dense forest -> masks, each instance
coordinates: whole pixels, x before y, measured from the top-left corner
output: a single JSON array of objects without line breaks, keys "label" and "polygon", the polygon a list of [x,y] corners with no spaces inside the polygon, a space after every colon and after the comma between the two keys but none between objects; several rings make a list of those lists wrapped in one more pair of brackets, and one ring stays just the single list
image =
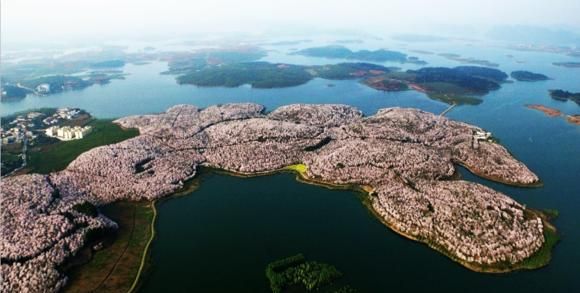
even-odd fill
[{"label": "dense forest", "polygon": [[556,100],[561,101],[565,101],[563,102],[570,100],[574,102],[579,105],[580,105],[580,93],[575,93],[567,91],[561,90],[550,90],[549,92],[551,97]]},{"label": "dense forest", "polygon": [[283,64],[276,64],[265,62],[246,62],[242,63],[225,64],[220,66],[209,66],[199,70],[195,70],[188,73],[177,78],[179,84],[191,84],[199,86],[214,86],[235,87],[248,84],[255,88],[275,88],[295,86],[303,84],[309,81],[315,77],[337,80],[344,79],[355,79],[373,75],[382,74],[390,71],[387,67],[366,63],[343,63],[331,65],[315,66],[307,66]]},{"label": "dense forest", "polygon": [[374,50],[365,50],[353,51],[343,46],[330,45],[332,46],[314,47],[300,50],[292,54],[314,57],[334,58],[343,59],[348,59],[365,61],[380,62],[392,61],[397,62],[404,63],[408,62],[409,63],[426,64],[426,62],[418,60],[417,58],[410,58],[405,54],[400,52],[382,49]]},{"label": "dense forest", "polygon": [[222,66],[209,67],[180,76],[177,79],[180,84],[193,84],[199,86],[214,86],[235,87],[248,84],[255,88],[273,88],[294,86],[306,83],[313,78],[311,74],[306,71],[304,67],[295,65],[280,65],[263,62],[250,62],[244,63],[227,64]]},{"label": "dense forest", "polygon": [[406,71],[413,76],[411,80],[419,84],[440,83],[449,83],[460,87],[473,94],[481,95],[486,94],[490,91],[499,89],[501,85],[499,85],[507,79],[507,74],[499,70],[489,68],[473,66],[461,66],[453,68],[436,67],[424,68],[413,71]]},{"label": "dense forest", "polygon": [[519,70],[521,71],[515,71],[511,72],[510,76],[514,79],[518,81],[539,81],[548,80],[549,78],[545,75],[537,73],[535,73],[527,71],[523,71]]},{"label": "dense forest", "polygon": [[319,291],[320,288],[331,283],[342,276],[342,273],[337,270],[334,266],[328,264],[311,261],[307,261],[301,253],[290,257],[275,261],[269,264],[266,269],[266,277],[268,278],[272,292],[279,293],[292,286],[302,286],[308,291]]},{"label": "dense forest", "polygon": [[[295,86],[306,83],[314,78],[320,78],[332,80],[359,79],[364,84],[375,89],[385,91],[399,91],[412,89],[424,92],[431,98],[451,104],[478,104],[482,101],[479,97],[499,88],[509,78],[506,73],[496,69],[476,66],[460,66],[452,68],[438,67],[428,67],[415,70],[402,71],[376,64],[360,62],[350,62],[334,64],[309,66],[260,62],[244,62],[213,65],[204,65],[200,68],[185,70],[187,72],[177,77],[177,83],[211,87],[221,86],[226,87],[235,87],[247,84],[255,88],[275,88]],[[182,60],[180,64],[195,64],[196,61]]]}]

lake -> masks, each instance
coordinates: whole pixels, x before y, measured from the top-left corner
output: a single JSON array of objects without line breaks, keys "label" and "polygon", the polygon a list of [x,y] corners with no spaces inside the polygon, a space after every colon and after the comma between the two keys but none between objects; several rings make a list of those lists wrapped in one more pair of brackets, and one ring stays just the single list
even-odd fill
[{"label": "lake", "polygon": [[[507,83],[499,90],[486,95],[481,105],[456,107],[446,116],[480,126],[492,132],[511,153],[537,173],[545,185],[540,188],[517,188],[486,181],[463,171],[464,177],[501,191],[532,208],[551,208],[560,210],[560,217],[554,221],[562,240],[556,247],[550,265],[539,270],[496,275],[474,273],[456,264],[437,252],[423,245],[401,238],[377,221],[361,203],[355,192],[331,190],[296,182],[293,175],[285,174],[245,179],[210,173],[203,176],[201,187],[189,195],[167,200],[159,204],[158,236],[153,243],[151,272],[145,280],[143,291],[148,292],[185,290],[210,291],[262,292],[268,289],[263,270],[269,261],[300,252],[304,253],[309,259],[331,263],[346,274],[345,281],[363,292],[421,290],[459,292],[509,291],[526,292],[580,292],[578,277],[580,268],[580,127],[526,108],[525,104],[537,103],[556,108],[567,114],[579,114],[580,108],[572,102],[558,102],[548,97],[548,90],[560,88],[580,92],[580,70],[553,66],[551,62],[572,61],[572,57],[545,53],[521,52],[469,44],[410,44],[392,43],[389,48],[402,50],[421,49],[489,60],[500,64],[499,69],[508,72],[521,69],[547,74],[552,80],[532,83],[520,82]],[[355,81],[332,81],[315,79],[301,86],[280,89],[224,88],[202,88],[176,84],[173,76],[158,74],[167,69],[166,63],[154,62],[147,65],[126,65],[125,70],[129,75],[126,80],[116,80],[107,85],[42,97],[29,96],[23,100],[0,104],[0,115],[33,108],[71,106],[86,109],[97,117],[108,118],[128,115],[160,112],[173,105],[186,103],[204,107],[212,104],[234,102],[253,102],[262,104],[271,110],[281,105],[295,103],[340,103],[354,105],[369,115],[384,107],[398,106],[418,108],[435,113],[441,113],[448,105],[432,100],[417,92],[385,93],[371,89]],[[284,55],[289,48],[278,47],[264,60],[312,64],[335,63],[339,60]],[[414,54],[436,66],[456,66],[461,64],[436,55]],[[407,65],[383,63],[390,66],[414,67]],[[376,44],[359,44],[373,49]]]},{"label": "lake", "polygon": [[198,179],[200,184],[198,189],[188,194],[162,201],[158,206],[157,237],[151,248],[152,267],[144,281],[141,292],[270,292],[264,273],[265,268],[270,261],[303,252],[308,259],[334,264],[345,276],[339,281],[363,292],[415,291],[448,292],[540,292],[568,292],[572,283],[564,283],[561,275],[551,266],[543,270],[497,275],[475,273],[464,268],[424,245],[408,240],[389,230],[362,204],[361,193],[345,190],[334,190],[298,182],[294,174],[286,173],[260,177],[242,178],[205,170]]}]

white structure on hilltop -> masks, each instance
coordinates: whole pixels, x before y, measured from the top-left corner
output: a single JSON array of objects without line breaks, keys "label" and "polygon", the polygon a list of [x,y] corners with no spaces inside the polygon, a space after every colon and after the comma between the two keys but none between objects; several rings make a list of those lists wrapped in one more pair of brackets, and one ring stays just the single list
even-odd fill
[{"label": "white structure on hilltop", "polygon": [[46,94],[50,93],[51,88],[50,85],[51,84],[45,83],[38,85],[35,90],[40,94]]},{"label": "white structure on hilltop", "polygon": [[58,139],[67,141],[70,140],[82,139],[89,133],[90,133],[92,129],[89,125],[84,127],[76,126],[72,127],[68,126],[61,127],[53,126],[46,129],[45,132],[46,136],[54,137]]},{"label": "white structure on hilltop", "polygon": [[476,131],[474,135],[474,139],[478,141],[482,141],[489,140],[491,137],[492,136],[490,132],[480,131]]}]

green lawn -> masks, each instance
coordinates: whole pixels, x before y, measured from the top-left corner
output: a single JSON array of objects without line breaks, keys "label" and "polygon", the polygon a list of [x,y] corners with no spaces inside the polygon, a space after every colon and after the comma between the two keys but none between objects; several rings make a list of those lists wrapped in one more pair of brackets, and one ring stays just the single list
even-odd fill
[{"label": "green lawn", "polygon": [[98,119],[87,123],[94,128],[92,132],[83,139],[70,141],[62,141],[53,144],[37,147],[29,150],[28,167],[31,172],[45,174],[55,171],[63,170],[72,161],[82,153],[96,147],[104,145],[116,143],[138,135],[138,130],[134,129],[124,129],[108,120]]},{"label": "green lawn", "polygon": [[307,171],[308,167],[304,164],[296,164],[285,167],[284,169],[294,171],[302,175],[305,175]]}]

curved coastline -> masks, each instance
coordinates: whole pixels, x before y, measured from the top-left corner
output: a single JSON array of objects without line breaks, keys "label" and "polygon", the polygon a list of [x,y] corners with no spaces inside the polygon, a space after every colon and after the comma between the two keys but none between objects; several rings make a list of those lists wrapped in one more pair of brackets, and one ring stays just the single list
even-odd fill
[{"label": "curved coastline", "polygon": [[[405,237],[425,243],[453,259],[458,258],[466,268],[478,271],[509,271],[518,269],[517,265],[533,256],[545,243],[543,219],[509,197],[480,184],[461,180],[449,180],[456,170],[452,165],[458,161],[470,166],[481,177],[500,177],[507,183],[532,184],[539,182],[538,177],[500,145],[486,140],[475,139],[481,128],[414,109],[390,108],[380,110],[374,115],[365,118],[358,109],[344,105],[288,105],[264,115],[262,106],[254,104],[225,104],[200,110],[190,105],[175,106],[162,114],[122,118],[116,121],[120,126],[139,128],[139,136],[121,143],[97,148],[82,154],[64,170],[46,175],[22,175],[1,182],[12,203],[28,190],[41,190],[28,201],[39,200],[51,201],[54,194],[61,194],[57,202],[65,212],[78,201],[87,200],[99,205],[125,199],[150,201],[178,193],[198,172],[197,167],[210,167],[246,177],[265,175],[282,171],[296,171],[303,182],[344,189],[364,190],[370,197],[373,210],[389,228]],[[6,266],[11,270],[6,282],[11,286],[35,286],[15,277],[22,272],[35,276],[34,263],[25,262],[26,267]],[[17,259],[31,252],[20,250],[21,241],[9,247],[3,256]],[[104,218],[84,217],[94,227],[115,225]],[[12,231],[7,237],[22,239],[21,222],[14,222]],[[81,245],[85,229],[75,232],[71,245]],[[17,204],[9,206],[16,212],[28,211],[32,205]],[[60,282],[43,286],[60,286],[67,280],[55,273],[53,280]],[[147,255],[146,250],[141,259],[139,278],[143,272]],[[59,245],[45,248],[63,254]],[[37,242],[35,249],[45,249],[44,242]],[[52,235],[42,236],[41,241],[50,241]],[[45,217],[43,213],[37,211],[38,217]],[[134,280],[134,289],[140,281]],[[503,267],[506,261],[511,267]]]},{"label": "curved coastline", "polygon": [[[544,259],[541,263],[536,266],[525,265],[528,260],[535,258],[540,251],[519,263],[506,267],[485,266],[477,263],[472,263],[464,261],[456,257],[444,248],[431,242],[415,237],[396,228],[396,226],[377,213],[372,204],[368,199],[372,199],[372,194],[374,190],[371,186],[349,185],[338,185],[316,180],[307,176],[306,170],[307,166],[302,164],[306,168],[292,168],[300,165],[292,165],[282,170],[291,170],[296,172],[299,177],[297,181],[333,189],[349,189],[363,193],[368,196],[363,198],[362,202],[373,214],[377,219],[391,230],[403,237],[417,242],[422,243],[446,256],[455,262],[473,271],[483,273],[506,273],[521,270],[532,270],[541,268],[549,264],[550,259]],[[539,210],[529,210],[542,218],[544,225],[544,236],[547,233],[557,233],[556,228],[548,220],[548,216]],[[540,186],[542,185],[526,185],[512,184],[508,182],[503,182],[497,181],[500,183],[523,188],[527,187],[531,188]],[[545,243],[540,250],[547,248],[550,252],[555,242],[552,246]],[[487,178],[471,171],[474,175],[495,181],[491,178]]]},{"label": "curved coastline", "polygon": [[[442,247],[435,244],[413,236],[400,230],[392,223],[380,216],[372,205],[372,194],[375,190],[369,185],[364,186],[353,184],[335,184],[314,179],[308,176],[307,171],[308,167],[304,164],[298,163],[274,171],[254,173],[242,173],[209,167],[204,167],[199,171],[204,173],[203,169],[218,173],[236,177],[247,178],[272,175],[280,173],[291,172],[297,175],[296,180],[304,184],[308,184],[330,189],[349,190],[355,191],[361,194],[361,203],[372,213],[374,217],[391,230],[402,237],[421,243],[442,254],[453,261],[470,270],[481,273],[488,273],[499,274],[522,270],[532,270],[541,268],[549,264],[550,259],[543,259],[539,265],[532,266],[526,265],[526,261],[536,258],[540,251],[529,258],[515,265],[507,267],[497,267],[483,266],[479,264],[466,262],[457,258],[447,250]],[[151,235],[143,251],[141,260],[138,272],[130,288],[127,292],[130,293],[135,292],[144,280],[143,276],[145,272],[145,265],[150,255],[150,247],[155,238],[155,225],[157,218],[157,212],[156,205],[161,202],[166,200],[170,200],[175,197],[188,195],[190,192],[194,192],[198,185],[195,180],[200,177],[196,176],[186,181],[183,188],[159,200],[154,200],[150,202],[151,207],[153,211],[153,217],[150,224]],[[557,233],[556,229],[548,220],[548,216],[539,210],[530,210],[531,212],[541,216],[545,225],[545,229],[544,233]],[[477,176],[504,184],[518,187],[527,188],[537,187],[542,185],[519,185],[501,182],[497,181],[492,178],[487,178],[469,170],[472,173]],[[553,246],[547,243],[541,249],[551,250]]]},{"label": "curved coastline", "polygon": [[[302,163],[296,163],[274,171],[251,173],[244,173],[209,167],[203,167],[215,172],[243,178],[248,178],[262,176],[267,176],[284,172],[291,172],[297,175],[296,179],[300,182],[330,189],[352,190],[365,195],[360,200],[377,219],[391,230],[404,238],[424,244],[444,255],[455,262],[470,270],[481,273],[492,273],[496,274],[505,273],[522,270],[533,270],[541,268],[549,264],[550,258],[543,259],[536,265],[526,265],[529,261],[536,258],[540,251],[546,249],[550,252],[556,243],[545,243],[540,250],[530,257],[514,265],[502,266],[487,266],[476,263],[472,263],[461,260],[444,248],[432,242],[414,236],[397,229],[395,225],[384,218],[375,210],[372,204],[372,194],[375,192],[373,187],[368,185],[346,184],[338,184],[322,181],[308,176],[307,172],[308,166]],[[550,217],[539,210],[528,209],[530,212],[542,218],[544,225],[544,236],[547,233],[553,233],[557,235],[557,229],[548,221]],[[469,170],[474,175],[500,183],[512,186],[524,188],[532,188],[542,186],[533,184],[528,185],[497,181],[492,178],[486,177]],[[175,193],[175,195],[183,195],[185,191],[181,190]],[[174,195],[171,195],[164,200],[170,200]],[[185,187],[184,190],[191,191],[190,188]]]},{"label": "curved coastline", "polygon": [[530,183],[520,183],[507,181],[499,177],[495,176],[491,176],[483,174],[480,172],[478,172],[467,165],[460,162],[453,162],[456,164],[464,168],[470,172],[470,173],[483,179],[484,179],[505,185],[514,187],[525,188],[539,188],[543,187],[544,184],[541,179],[537,180],[536,182]]}]

